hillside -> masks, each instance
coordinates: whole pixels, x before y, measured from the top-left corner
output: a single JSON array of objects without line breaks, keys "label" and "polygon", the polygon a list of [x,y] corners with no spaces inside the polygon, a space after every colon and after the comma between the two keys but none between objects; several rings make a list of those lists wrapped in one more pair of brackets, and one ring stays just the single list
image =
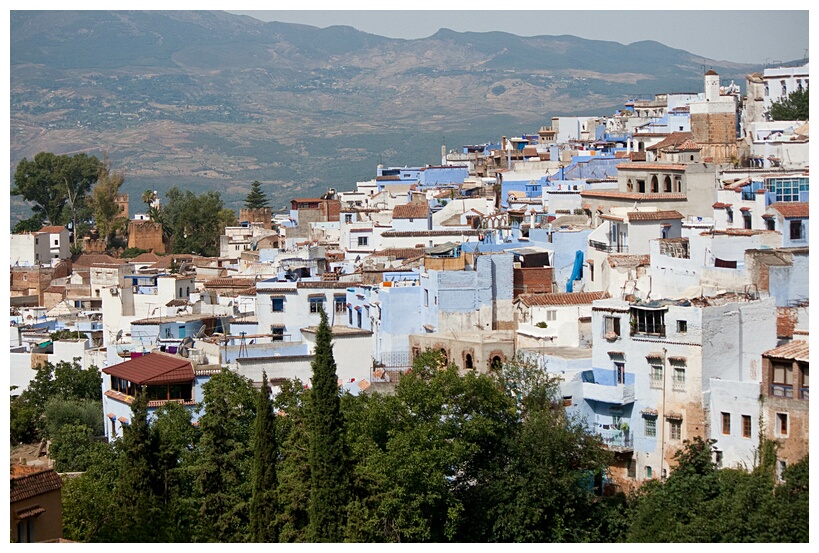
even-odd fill
[{"label": "hillside", "polygon": [[[41,151],[107,153],[115,165],[128,171],[124,190],[132,195],[131,210],[142,209],[138,197],[147,187],[162,191],[174,185],[219,190],[230,207],[238,208],[252,180],[260,180],[278,208],[296,195],[314,195],[331,187],[346,189],[374,175],[376,163],[408,165],[439,162],[441,141],[451,148],[537,130],[555,115],[610,113],[628,99],[666,91],[700,91],[704,66],[716,68],[722,79],[740,81],[756,67],[709,60],[652,41],[625,45],[566,36],[521,37],[506,33],[460,33],[444,29],[423,40],[388,39],[341,26],[325,28],[270,22],[219,12],[72,12],[11,12],[11,171],[21,159]],[[22,203],[12,198],[12,222],[28,211]]]}]

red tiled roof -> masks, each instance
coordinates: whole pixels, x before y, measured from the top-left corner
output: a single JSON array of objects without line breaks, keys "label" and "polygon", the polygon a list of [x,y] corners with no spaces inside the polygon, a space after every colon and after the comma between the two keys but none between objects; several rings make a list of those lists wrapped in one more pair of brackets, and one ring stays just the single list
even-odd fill
[{"label": "red tiled roof", "polygon": [[136,384],[160,384],[192,381],[194,377],[193,369],[189,360],[181,357],[152,352],[128,361],[102,369],[103,373],[125,379]]},{"label": "red tiled roof", "polygon": [[647,147],[646,150],[658,150],[676,147],[689,141],[693,138],[693,133],[689,132],[675,132],[670,134],[667,138],[652,146]]},{"label": "red tiled roof", "polygon": [[150,252],[146,252],[139,255],[131,260],[131,261],[139,263],[144,263],[148,262],[153,263],[160,261],[160,256]]},{"label": "red tiled roof", "polygon": [[420,248],[387,248],[382,250],[376,251],[371,254],[371,257],[391,257],[397,259],[409,259],[424,256],[424,247]]},{"label": "red tiled roof", "polygon": [[73,267],[89,267],[99,265],[114,265],[118,266],[126,263],[125,260],[114,258],[105,254],[82,254],[75,259],[72,263]]},{"label": "red tiled roof", "polygon": [[69,229],[63,226],[44,226],[36,232],[43,233],[58,234]]},{"label": "red tiled roof", "polygon": [[763,353],[762,356],[769,357],[797,360],[798,361],[809,362],[809,342],[804,340],[793,340],[793,341]]},{"label": "red tiled roof", "polygon": [[685,217],[676,210],[664,210],[666,211],[644,212],[636,211],[627,213],[629,221],[652,221],[674,219],[682,219]]},{"label": "red tiled roof", "polygon": [[750,236],[767,233],[775,233],[780,234],[776,231],[758,229],[730,228],[725,228],[727,229],[706,231],[700,233],[701,236],[717,235]]},{"label": "red tiled roof", "polygon": [[10,466],[10,502],[13,503],[53,491],[58,490],[62,487],[62,481],[59,475],[52,469],[43,467],[20,465],[14,464]]},{"label": "red tiled roof", "polygon": [[809,218],[809,202],[777,202],[770,205],[769,208],[777,211],[785,218]]},{"label": "red tiled roof", "polygon": [[650,255],[619,254],[612,254],[608,256],[607,260],[610,267],[615,267],[622,266],[631,267],[650,264]]},{"label": "red tiled roof", "polygon": [[415,202],[396,206],[393,208],[393,219],[427,218],[429,211],[429,205],[425,202]]},{"label": "red tiled roof", "polygon": [[518,296],[518,300],[526,306],[548,306],[571,305],[580,305],[591,304],[593,301],[610,297],[607,291],[601,291],[599,292],[556,293],[536,294],[522,294]]},{"label": "red tiled roof", "polygon": [[731,207],[733,205],[729,203],[717,202],[712,205],[712,208],[717,209],[726,209]]},{"label": "red tiled roof", "polygon": [[215,278],[204,283],[204,288],[245,288],[255,285],[255,280],[248,278]]}]

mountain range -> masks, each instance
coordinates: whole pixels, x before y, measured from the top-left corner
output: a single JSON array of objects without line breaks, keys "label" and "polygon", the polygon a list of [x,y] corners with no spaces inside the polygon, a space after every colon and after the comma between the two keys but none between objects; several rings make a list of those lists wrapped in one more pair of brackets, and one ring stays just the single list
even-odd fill
[{"label": "mountain range", "polygon": [[[651,41],[622,44],[563,35],[523,37],[501,32],[473,33],[442,29],[428,38],[410,40],[386,38],[339,25],[322,29],[305,25],[260,21],[250,17],[210,11],[13,11],[10,18],[11,172],[22,158],[30,159],[38,152],[107,154],[114,168],[126,170],[125,192],[131,193],[131,211],[143,210],[139,197],[145,189],[165,190],[170,187],[219,190],[227,206],[238,210],[254,179],[261,181],[275,209],[283,208],[291,197],[317,195],[332,187],[343,191],[374,176],[376,165],[439,164],[442,143],[450,149],[536,131],[558,115],[609,115],[633,98],[650,98],[658,92],[701,92],[704,70],[714,68],[722,81],[743,84],[745,75],[762,67],[707,59]],[[12,198],[12,223],[29,212],[20,198]]]}]

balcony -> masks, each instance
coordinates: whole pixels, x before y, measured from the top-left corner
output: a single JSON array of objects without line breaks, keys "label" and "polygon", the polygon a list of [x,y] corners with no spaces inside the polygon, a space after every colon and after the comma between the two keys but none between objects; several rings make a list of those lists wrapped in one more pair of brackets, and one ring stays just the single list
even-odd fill
[{"label": "balcony", "polygon": [[[770,395],[773,397],[787,398],[791,399],[794,397],[793,392],[793,386],[790,385],[772,384],[770,386]],[[807,391],[807,389],[804,390]]]},{"label": "balcony", "polygon": [[805,387],[800,389],[800,398],[803,400],[809,400],[809,387]]},{"label": "balcony", "polygon": [[661,337],[666,337],[666,328],[664,324],[633,324],[631,327],[631,336],[638,336]]},{"label": "balcony", "polygon": [[595,431],[600,437],[604,445],[610,450],[622,452],[633,450],[633,435],[627,430],[625,431],[617,429],[599,429]]},{"label": "balcony", "polygon": [[593,240],[589,240],[589,246],[599,251],[610,253],[628,253],[628,248],[626,245],[614,244],[610,244]]},{"label": "balcony", "polygon": [[634,385],[605,385],[585,382],[583,385],[583,395],[584,399],[619,405],[629,404],[634,402]]}]

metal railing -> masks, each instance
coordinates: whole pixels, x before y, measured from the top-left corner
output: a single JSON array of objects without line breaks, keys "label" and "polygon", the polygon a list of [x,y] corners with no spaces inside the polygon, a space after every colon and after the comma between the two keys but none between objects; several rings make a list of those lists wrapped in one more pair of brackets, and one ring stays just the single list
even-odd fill
[{"label": "metal railing", "polygon": [[793,391],[793,385],[770,384],[770,390],[771,396],[775,397],[790,398],[794,398]]},{"label": "metal railing", "polygon": [[615,244],[610,244],[598,241],[590,240],[589,242],[589,246],[599,251],[611,253],[628,253],[628,246]]}]

